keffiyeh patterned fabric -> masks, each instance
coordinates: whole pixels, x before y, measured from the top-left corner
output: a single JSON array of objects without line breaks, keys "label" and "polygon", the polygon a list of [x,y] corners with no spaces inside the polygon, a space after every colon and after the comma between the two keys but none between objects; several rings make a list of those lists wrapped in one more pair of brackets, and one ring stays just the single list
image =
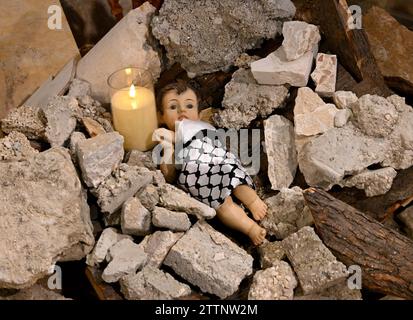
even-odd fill
[{"label": "keffiyeh patterned fabric", "polygon": [[182,162],[182,166],[178,178],[178,185],[200,201],[215,209],[219,207],[238,185],[246,184],[253,188],[255,187],[251,178],[243,167],[238,158],[232,153],[227,151],[223,143],[217,136],[216,131],[205,129],[200,131],[183,145],[182,150],[176,150],[176,154]]}]

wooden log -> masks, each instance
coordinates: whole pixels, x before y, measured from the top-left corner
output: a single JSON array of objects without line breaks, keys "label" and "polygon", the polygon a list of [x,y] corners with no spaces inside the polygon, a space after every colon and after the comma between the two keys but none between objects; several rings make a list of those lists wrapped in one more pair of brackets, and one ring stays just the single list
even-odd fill
[{"label": "wooden log", "polygon": [[385,226],[352,207],[336,199],[323,190],[315,188],[309,188],[304,193],[305,200],[312,213],[317,233],[323,241],[326,246],[330,248],[337,258],[348,266],[353,265],[359,265],[362,270],[362,283],[365,288],[386,294],[412,299],[413,295],[413,241]]}]

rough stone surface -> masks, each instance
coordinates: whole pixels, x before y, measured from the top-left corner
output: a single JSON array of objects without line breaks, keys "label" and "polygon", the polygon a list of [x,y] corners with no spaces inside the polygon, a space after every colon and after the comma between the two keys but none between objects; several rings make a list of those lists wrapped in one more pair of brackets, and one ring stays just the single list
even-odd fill
[{"label": "rough stone surface", "polygon": [[294,113],[295,131],[297,135],[311,136],[326,132],[327,131],[334,127],[335,122],[334,122],[336,114],[339,110],[332,104],[327,104],[315,93],[309,87],[299,88],[295,102]]},{"label": "rough stone surface", "polygon": [[36,149],[32,148],[29,141],[26,136],[21,133],[14,131],[12,131],[9,135],[1,139],[0,140],[0,161],[21,161],[27,158],[29,158],[37,154],[38,152]]},{"label": "rough stone surface", "polygon": [[81,141],[87,140],[86,139],[85,135],[81,132],[74,131],[76,132],[73,132],[70,138],[70,145],[69,143],[70,153],[71,157],[74,164],[76,164],[78,163],[77,158],[77,144]]},{"label": "rough stone surface", "polygon": [[1,120],[1,128],[4,133],[8,134],[12,131],[17,131],[23,133],[28,139],[41,140],[45,139],[45,126],[46,121],[41,113],[40,113],[38,108],[33,108],[29,106],[22,106],[18,108],[13,110],[9,113],[5,119]]},{"label": "rough stone surface", "polygon": [[248,296],[248,300],[292,300],[297,283],[294,273],[289,264],[283,261],[276,261],[273,266],[264,270],[258,271],[255,273],[251,287]]},{"label": "rough stone surface", "polygon": [[147,259],[147,255],[139,245],[135,244],[132,240],[128,239],[123,239],[110,248],[106,258],[109,262],[108,266],[105,269],[102,274],[102,279],[106,282],[110,283],[115,282],[127,275],[131,274],[135,274],[137,270],[143,267]]},{"label": "rough stone surface", "polygon": [[394,178],[396,177],[397,173],[393,168],[389,167],[376,170],[366,170],[349,178],[344,180],[342,186],[351,187],[355,187],[359,189],[364,189],[367,197],[371,197],[387,193],[390,189],[393,183]]},{"label": "rough stone surface", "polygon": [[334,123],[335,127],[343,127],[345,126],[352,115],[352,112],[349,110],[351,109],[341,109],[337,111],[334,119]]},{"label": "rough stone surface", "polygon": [[145,237],[139,244],[143,249],[148,256],[147,265],[150,265],[159,268],[162,264],[170,249],[184,234],[183,232],[179,232],[175,233],[171,231],[157,231],[152,234]]},{"label": "rough stone surface", "polygon": [[0,287],[7,288],[19,288],[28,287],[33,284],[39,279],[49,274],[51,269],[57,261],[65,261],[81,259],[93,249],[94,240],[89,208],[75,169],[66,150],[62,148],[53,148],[20,162],[0,163],[0,271]]},{"label": "rough stone surface", "polygon": [[338,91],[333,94],[333,100],[337,107],[337,108],[342,109],[350,108],[352,104],[358,101],[358,98],[353,92],[349,91]]},{"label": "rough stone surface", "polygon": [[74,78],[76,79],[73,79],[70,85],[69,90],[67,95],[71,97],[78,98],[85,96],[90,96],[91,92],[91,84],[86,81],[84,81],[80,79]]},{"label": "rough stone surface", "polygon": [[92,87],[92,96],[103,103],[110,102],[107,81],[108,77],[116,70],[135,65],[141,68],[149,70],[155,80],[159,77],[161,70],[161,62],[157,51],[151,46],[153,42],[149,29],[149,25],[156,9],[148,2],[131,11],[104,36],[78,63],[77,72],[77,77],[90,83]]},{"label": "rough stone surface", "polygon": [[283,29],[282,31],[284,38],[282,46],[286,55],[286,59],[289,61],[297,60],[298,59],[308,52],[313,50],[316,45],[317,47],[321,37],[317,26],[301,21],[288,21],[283,24]]},{"label": "rough stone surface", "polygon": [[308,294],[322,290],[340,282],[349,276],[345,265],[338,261],[322,242],[311,227],[304,227],[297,232],[291,235],[281,242],[288,258],[291,263],[298,278],[304,294]]},{"label": "rough stone surface", "polygon": [[123,145],[124,139],[119,133],[115,132],[100,135],[86,140],[82,140],[77,143],[78,160],[81,169],[84,182],[90,187],[96,187],[110,175],[119,165],[123,159],[124,153]]},{"label": "rough stone surface", "polygon": [[157,167],[152,158],[152,151],[143,152],[138,150],[132,150],[130,153],[127,163],[130,166],[134,166],[145,167],[149,169],[150,170],[156,170]]},{"label": "rough stone surface", "polygon": [[52,147],[63,146],[75,129],[77,122],[74,113],[78,107],[78,103],[76,99],[72,97],[62,96],[57,96],[51,98],[46,106],[42,107],[41,110],[47,123],[45,135],[48,142],[50,143]]},{"label": "rough stone surface", "polygon": [[168,266],[169,266],[179,275],[194,285],[199,287],[203,292],[207,292],[215,295],[221,298],[226,298],[235,292],[238,288],[240,283],[244,278],[252,273],[252,268],[253,258],[244,250],[220,233],[215,230],[205,222],[198,222],[172,247],[164,262]]},{"label": "rough stone surface", "polygon": [[302,191],[299,187],[294,187],[291,189],[283,188],[277,195],[264,200],[268,207],[267,214],[261,221],[261,225],[266,229],[268,234],[276,236],[279,239],[283,239],[305,226],[311,225],[313,221],[311,213],[307,210],[305,210],[305,203]]},{"label": "rough stone surface", "polygon": [[158,187],[162,185],[166,184],[166,181],[164,176],[160,170],[157,170],[152,173],[154,173],[153,177],[153,181],[154,185]]},{"label": "rough stone surface", "polygon": [[136,196],[140,201],[145,208],[151,211],[152,211],[159,202],[159,194],[157,189],[153,184],[149,184],[140,191]]},{"label": "rough stone surface", "polygon": [[171,63],[176,62],[180,63],[184,69],[194,76],[221,70],[227,70],[242,53],[259,45],[263,39],[274,38],[281,30],[282,23],[280,19],[287,20],[294,16],[295,8],[291,0],[273,1],[269,0],[257,1],[242,1],[230,0],[223,2],[218,0],[198,1],[194,2],[189,0],[165,0],[158,14],[152,21],[152,32],[155,36],[167,50],[167,55]]},{"label": "rough stone surface", "polygon": [[0,300],[15,300],[19,301],[34,300],[46,300],[50,301],[59,300],[72,300],[67,298],[62,295],[52,290],[49,290],[38,284],[36,284],[31,287],[26,289],[23,289],[14,294],[8,295],[4,297],[0,294]]},{"label": "rough stone surface", "polygon": [[246,53],[242,53],[235,61],[234,65],[239,68],[249,69],[251,67],[251,63],[260,59],[260,57],[258,56],[251,56]]},{"label": "rough stone surface", "polygon": [[87,117],[83,117],[81,120],[81,121],[83,125],[90,137],[94,137],[98,135],[105,134],[106,132],[103,126],[97,121],[91,118]]},{"label": "rough stone surface", "polygon": [[[82,96],[77,98],[78,103],[78,107],[76,111],[76,116],[78,120],[86,117],[91,118],[99,122],[102,118],[110,120],[111,118],[111,114],[107,112],[105,108],[101,104],[100,102],[94,99],[90,96]],[[112,131],[104,129],[108,132]]]},{"label": "rough stone surface", "polygon": [[313,50],[306,53],[301,57],[296,60],[288,61],[283,47],[281,47],[266,57],[255,62],[251,63],[251,70],[255,79],[259,84],[272,85],[280,85],[289,84],[292,86],[301,87],[305,87],[308,82],[314,58],[318,51],[318,47],[315,47]]},{"label": "rough stone surface", "polygon": [[116,229],[112,228],[105,228],[102,232],[92,252],[86,256],[86,263],[90,266],[96,266],[105,260],[107,254],[109,249],[114,245],[121,240],[126,239],[133,239],[129,236],[118,233]]},{"label": "rough stone surface", "polygon": [[216,125],[220,127],[238,129],[248,127],[251,121],[259,116],[264,118],[271,114],[274,110],[283,106],[288,94],[288,89],[283,86],[277,86],[261,85],[257,84],[252,75],[250,70],[240,69],[233,74],[233,78],[225,87],[225,93],[222,105],[225,108],[214,114],[213,118]]},{"label": "rough stone surface", "polygon": [[302,295],[302,292],[296,294],[293,300],[362,300],[362,295],[360,290],[356,289],[350,289],[347,284],[347,279],[337,284],[325,289],[320,292],[307,295]]},{"label": "rough stone surface", "polygon": [[177,299],[181,297],[189,295],[191,292],[191,288],[187,285],[179,282],[173,278],[170,274],[156,268],[150,266],[146,266],[139,272],[135,275],[129,275],[120,280],[121,290],[127,300],[170,300]]},{"label": "rough stone surface", "polygon": [[274,115],[264,121],[265,144],[268,161],[268,175],[273,190],[280,190],[283,188],[288,188],[294,180],[298,164],[297,153],[295,146],[294,127],[292,123],[287,119],[278,115]]},{"label": "rough stone surface", "polygon": [[276,241],[272,242],[269,242],[265,243],[258,247],[258,251],[260,256],[260,260],[261,268],[263,269],[272,267],[274,263],[275,263],[281,260],[285,257],[285,252],[283,248],[282,247],[281,241]]},{"label": "rough stone surface", "polygon": [[164,208],[159,207],[155,207],[152,213],[152,221],[153,225],[160,228],[164,228],[169,229],[173,231],[187,231],[191,227],[191,223],[188,216],[185,212],[176,212],[168,210]]},{"label": "rough stone surface", "polygon": [[400,213],[398,216],[401,222],[403,223],[405,232],[409,235],[409,237],[413,239],[413,207],[409,207]]},{"label": "rough stone surface", "polygon": [[99,186],[97,189],[91,189],[92,193],[96,196],[98,200],[97,202],[101,209],[105,213],[112,214],[119,209],[125,201],[132,197],[142,188],[151,183],[152,183],[153,177],[151,173],[147,168],[135,167],[134,166],[130,167],[125,164],[121,164],[117,170],[103,182]]},{"label": "rough stone surface", "polygon": [[334,94],[336,86],[337,74],[337,56],[323,53],[318,53],[316,60],[316,67],[311,76],[316,85],[315,91],[322,96],[326,97],[330,97]]},{"label": "rough stone surface", "polygon": [[151,212],[142,205],[138,198],[131,198],[123,204],[121,216],[121,221],[122,233],[127,234],[139,236],[143,236],[149,234],[151,230]]},{"label": "rough stone surface", "polygon": [[172,185],[168,184],[164,184],[159,187],[160,202],[159,205],[173,211],[182,211],[196,216],[200,219],[211,219],[216,215],[216,211],[212,208],[201,202],[192,197],[183,191]]}]

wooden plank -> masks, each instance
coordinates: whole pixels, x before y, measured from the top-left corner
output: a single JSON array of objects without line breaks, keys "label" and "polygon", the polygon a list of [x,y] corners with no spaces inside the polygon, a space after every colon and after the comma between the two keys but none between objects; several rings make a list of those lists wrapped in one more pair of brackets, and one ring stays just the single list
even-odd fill
[{"label": "wooden plank", "polygon": [[100,300],[124,300],[113,288],[113,287],[106,283],[101,279],[101,271],[95,267],[87,266],[85,270],[86,275],[97,295]]}]

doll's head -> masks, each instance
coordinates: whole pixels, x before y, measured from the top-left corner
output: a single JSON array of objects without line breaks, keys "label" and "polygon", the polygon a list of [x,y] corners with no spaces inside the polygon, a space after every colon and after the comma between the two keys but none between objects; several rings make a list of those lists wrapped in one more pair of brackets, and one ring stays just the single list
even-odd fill
[{"label": "doll's head", "polygon": [[157,107],[161,123],[163,123],[167,126],[169,130],[175,131],[175,121],[179,121],[183,119],[195,120],[199,120],[198,98],[197,91],[191,84],[180,80],[178,81],[167,85],[160,90],[157,97]]}]

